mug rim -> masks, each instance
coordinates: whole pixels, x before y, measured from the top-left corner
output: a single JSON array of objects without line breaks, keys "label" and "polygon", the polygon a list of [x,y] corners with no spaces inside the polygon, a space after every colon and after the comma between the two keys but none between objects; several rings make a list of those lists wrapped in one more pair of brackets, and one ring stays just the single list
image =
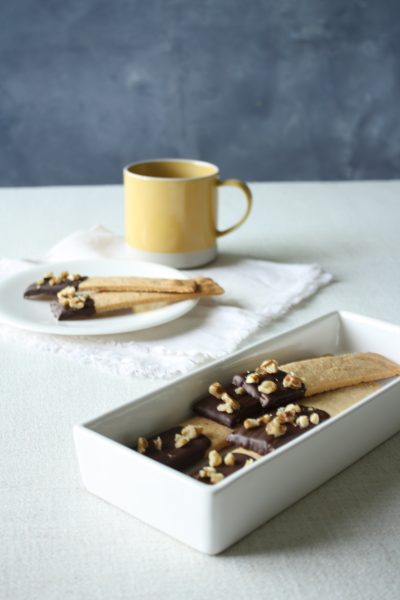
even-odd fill
[{"label": "mug rim", "polygon": [[[182,181],[201,180],[210,178],[214,178],[219,175],[220,172],[218,166],[210,162],[194,159],[170,158],[160,158],[156,159],[142,160],[125,166],[123,170],[124,173],[134,178],[146,180],[169,181],[173,182]],[[161,162],[177,162],[195,164],[195,165],[212,167],[215,171],[209,175],[186,177],[159,177],[151,175],[144,175],[131,172],[130,168],[153,163],[159,163]]]}]

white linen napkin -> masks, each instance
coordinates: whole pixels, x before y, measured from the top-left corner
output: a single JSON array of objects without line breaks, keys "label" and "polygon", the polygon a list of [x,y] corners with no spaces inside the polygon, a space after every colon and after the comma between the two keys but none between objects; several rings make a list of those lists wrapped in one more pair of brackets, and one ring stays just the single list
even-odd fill
[{"label": "white linen napkin", "polygon": [[[331,281],[332,276],[324,271],[316,264],[284,264],[229,255],[221,255],[214,264],[189,272],[196,276],[205,275],[214,278],[226,291],[223,296],[202,300],[192,311],[175,321],[143,331],[107,336],[78,336],[74,337],[42,334],[22,330],[1,324],[0,333],[4,338],[11,338],[30,347],[64,354],[68,357],[122,375],[144,375],[160,378],[166,378],[187,372],[208,360],[216,359],[234,351],[242,341],[259,328],[285,313],[296,304],[313,294],[321,287]],[[129,250],[121,237],[98,225],[87,231],[76,232],[63,239],[49,250],[40,260],[44,263],[64,260],[104,258],[125,259],[129,256]],[[2,259],[0,263],[0,276],[33,265],[30,261]]]}]

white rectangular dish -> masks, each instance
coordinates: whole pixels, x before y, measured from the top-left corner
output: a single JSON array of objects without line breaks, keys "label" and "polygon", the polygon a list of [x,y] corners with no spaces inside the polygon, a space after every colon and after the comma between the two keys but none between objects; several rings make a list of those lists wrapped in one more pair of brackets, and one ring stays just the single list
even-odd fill
[{"label": "white rectangular dish", "polygon": [[328,314],[269,340],[247,348],[197,371],[85,424],[74,426],[74,437],[83,484],[89,491],[158,529],[204,553],[217,554],[345,468],[400,429],[400,377],[386,380],[380,389],[340,414],[213,486],[206,485],[130,449],[139,436],[147,436],[174,426],[189,415],[193,402],[204,395],[210,383],[217,380],[224,384],[231,380],[233,374],[255,366],[265,358],[275,357],[281,364],[329,353],[376,352],[400,363],[400,327],[355,314],[340,311]]}]

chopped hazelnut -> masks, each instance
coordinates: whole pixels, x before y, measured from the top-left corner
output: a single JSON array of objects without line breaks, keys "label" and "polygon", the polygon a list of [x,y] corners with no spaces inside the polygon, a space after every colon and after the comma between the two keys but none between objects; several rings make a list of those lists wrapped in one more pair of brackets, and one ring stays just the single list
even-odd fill
[{"label": "chopped hazelnut", "polygon": [[275,437],[279,437],[285,434],[287,429],[286,425],[280,422],[278,418],[275,418],[266,424],[266,432],[268,435],[272,435]]},{"label": "chopped hazelnut", "polygon": [[216,467],[222,464],[222,458],[220,454],[215,450],[211,450],[208,456],[209,461],[209,465],[212,467]]},{"label": "chopped hazelnut", "polygon": [[218,399],[220,399],[224,391],[222,386],[219,382],[215,382],[210,385],[208,390],[210,394]]},{"label": "chopped hazelnut", "polygon": [[244,467],[247,467],[254,463],[254,459],[252,458],[248,458],[250,459],[247,459],[244,465]]},{"label": "chopped hazelnut", "polygon": [[232,398],[225,391],[221,396],[220,400],[224,401],[221,404],[217,405],[217,410],[220,412],[225,412],[229,414],[232,414],[234,410],[238,410],[240,407],[240,403]]},{"label": "chopped hazelnut", "polygon": [[246,430],[251,429],[258,427],[259,427],[260,423],[259,419],[252,418],[248,418],[244,420],[243,424]]},{"label": "chopped hazelnut", "polygon": [[271,420],[272,416],[271,414],[265,414],[258,418],[260,424],[266,424]]},{"label": "chopped hazelnut", "polygon": [[83,308],[85,304],[85,298],[80,297],[76,296],[69,299],[69,305],[72,309],[79,310]]},{"label": "chopped hazelnut", "polygon": [[144,454],[145,453],[148,446],[148,442],[146,438],[142,437],[140,437],[138,438],[137,447],[137,451],[142,454]]},{"label": "chopped hazelnut", "polygon": [[45,282],[44,278],[40,278],[42,279],[38,279],[36,282],[37,286],[40,286],[44,284]]},{"label": "chopped hazelnut", "polygon": [[190,441],[187,437],[180,434],[175,434],[175,448],[180,448],[186,445]]},{"label": "chopped hazelnut", "polygon": [[196,438],[202,433],[203,429],[201,426],[195,426],[191,424],[188,425],[184,427],[183,427],[181,431],[181,435],[182,435],[190,440]]},{"label": "chopped hazelnut", "polygon": [[320,421],[320,419],[318,413],[314,412],[310,415],[310,422],[314,425],[318,425]]},{"label": "chopped hazelnut", "polygon": [[236,390],[234,390],[237,395],[241,395],[245,394],[245,390],[244,387],[240,386],[236,388],[234,389]]},{"label": "chopped hazelnut", "polygon": [[293,421],[294,421],[295,414],[284,412],[286,411],[282,411],[282,412],[276,414],[275,420],[276,419],[281,423],[287,423]]},{"label": "chopped hazelnut", "polygon": [[235,457],[233,453],[231,452],[230,452],[226,454],[224,458],[224,464],[228,466],[233,466],[235,463]]},{"label": "chopped hazelnut", "polygon": [[211,474],[216,472],[216,469],[213,467],[209,466],[205,466],[199,471],[199,475],[201,478],[205,478],[210,476]]},{"label": "chopped hazelnut", "polygon": [[263,374],[263,373],[274,374],[278,372],[278,363],[276,360],[272,359],[268,359],[263,361],[259,367],[259,372]]},{"label": "chopped hazelnut", "polygon": [[296,376],[291,374],[287,374],[282,381],[283,387],[297,389],[302,387],[302,383],[301,379]]},{"label": "chopped hazelnut", "polygon": [[68,272],[66,271],[64,271],[60,273],[59,278],[62,280],[68,278]]},{"label": "chopped hazelnut", "polygon": [[246,383],[255,384],[259,383],[260,379],[260,376],[255,372],[251,372],[253,373],[249,373],[246,377]]},{"label": "chopped hazelnut", "polygon": [[61,297],[66,297],[71,298],[75,296],[76,296],[76,291],[75,287],[71,286],[68,286],[58,292],[57,296],[60,300]]},{"label": "chopped hazelnut", "polygon": [[292,403],[285,406],[284,409],[285,412],[292,412],[297,413],[301,412],[301,409],[299,405],[297,404],[292,404]]},{"label": "chopped hazelnut", "polygon": [[216,406],[218,412],[226,412],[227,414],[231,414],[233,413],[233,409],[231,405],[227,403],[220,403],[222,404],[218,404],[217,407]]},{"label": "chopped hazelnut", "polygon": [[162,449],[162,440],[160,436],[159,436],[153,440],[154,447],[158,450],[161,451]]},{"label": "chopped hazelnut", "polygon": [[240,403],[236,400],[231,397],[228,393],[224,392],[221,397],[221,400],[226,403],[230,404],[234,410],[236,410],[240,408]]},{"label": "chopped hazelnut", "polygon": [[275,382],[268,380],[264,380],[258,387],[258,391],[262,392],[260,393],[270,394],[276,391],[277,390],[277,386]]},{"label": "chopped hazelnut", "polygon": [[209,477],[211,483],[214,484],[218,483],[219,482],[224,479],[224,475],[222,473],[214,472],[216,473],[211,473]]},{"label": "chopped hazelnut", "polygon": [[305,428],[309,426],[309,419],[307,415],[300,415],[296,420],[296,424],[301,428]]},{"label": "chopped hazelnut", "polygon": [[43,276],[44,279],[49,279],[53,277],[53,272],[46,272]]}]

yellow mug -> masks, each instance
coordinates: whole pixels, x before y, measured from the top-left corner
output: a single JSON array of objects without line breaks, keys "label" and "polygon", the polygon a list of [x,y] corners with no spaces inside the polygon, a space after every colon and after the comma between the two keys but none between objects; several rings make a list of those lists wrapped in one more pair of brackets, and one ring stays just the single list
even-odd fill
[{"label": "yellow mug", "polygon": [[[196,160],[174,159],[158,159],[133,164],[124,168],[125,210],[125,234],[127,243],[132,247],[134,256],[139,259],[160,263],[177,268],[191,268],[211,262],[217,255],[216,239],[233,231],[245,221],[249,214],[252,202],[252,194],[246,183],[236,179],[219,180],[219,168],[211,163]],[[245,193],[246,203],[246,210],[239,222],[222,231],[217,229],[217,188],[226,185],[239,187]]]}]

